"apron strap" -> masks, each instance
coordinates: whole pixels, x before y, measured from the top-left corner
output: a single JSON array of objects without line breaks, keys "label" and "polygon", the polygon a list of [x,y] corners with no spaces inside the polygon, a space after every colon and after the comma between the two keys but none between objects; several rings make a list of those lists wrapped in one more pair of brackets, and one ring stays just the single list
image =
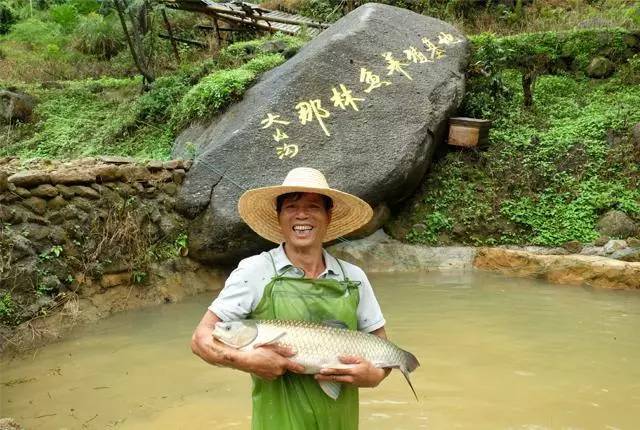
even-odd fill
[{"label": "apron strap", "polygon": [[268,252],[267,252],[269,256],[270,260],[271,261],[274,272],[274,276],[278,276],[278,273],[275,264],[275,262],[272,256],[270,251]]},{"label": "apron strap", "polygon": [[275,261],[274,261],[273,257],[269,251],[268,253],[269,257],[271,261],[274,272],[274,275],[272,279],[280,277],[285,275],[293,266],[289,266],[283,273],[282,275],[279,274],[275,265]]},{"label": "apron strap", "polygon": [[343,280],[348,281],[349,281],[349,278],[347,277],[343,267],[339,259],[332,256],[332,257],[336,259],[341,270],[343,278]]}]

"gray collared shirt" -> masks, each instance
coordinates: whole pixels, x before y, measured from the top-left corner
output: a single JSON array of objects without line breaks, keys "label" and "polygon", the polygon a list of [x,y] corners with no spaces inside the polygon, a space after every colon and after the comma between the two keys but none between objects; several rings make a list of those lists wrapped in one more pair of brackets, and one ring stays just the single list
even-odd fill
[{"label": "gray collared shirt", "polygon": [[[261,300],[265,287],[270,281],[274,275],[274,265],[279,275],[287,270],[287,276],[296,277],[304,277],[304,271],[292,265],[287,256],[282,245],[271,250],[242,260],[226,281],[224,287],[209,307],[210,311],[217,315],[221,320],[226,321],[246,318],[256,307]],[[325,250],[323,251],[326,268],[319,278],[342,280],[343,276],[342,269],[344,269],[344,275],[351,280],[360,282],[359,289],[359,302],[357,310],[358,329],[367,332],[371,332],[385,325],[385,320],[370,283],[364,272],[358,267],[342,260],[339,261]]]}]

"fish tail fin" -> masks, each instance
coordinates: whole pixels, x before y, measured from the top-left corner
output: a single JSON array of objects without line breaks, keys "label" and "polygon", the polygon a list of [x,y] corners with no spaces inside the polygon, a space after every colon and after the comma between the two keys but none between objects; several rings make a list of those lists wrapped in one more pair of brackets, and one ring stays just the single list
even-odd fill
[{"label": "fish tail fin", "polygon": [[409,372],[406,368],[402,367],[401,366],[399,370],[402,372],[402,373],[410,387],[416,399],[416,401],[419,401],[417,394],[410,380],[409,373]]},{"label": "fish tail fin", "polygon": [[410,380],[410,372],[414,371],[420,364],[415,356],[411,353],[407,351],[403,350],[404,354],[405,362],[400,366],[400,370],[405,378],[411,389],[417,402],[419,400],[417,394]]}]

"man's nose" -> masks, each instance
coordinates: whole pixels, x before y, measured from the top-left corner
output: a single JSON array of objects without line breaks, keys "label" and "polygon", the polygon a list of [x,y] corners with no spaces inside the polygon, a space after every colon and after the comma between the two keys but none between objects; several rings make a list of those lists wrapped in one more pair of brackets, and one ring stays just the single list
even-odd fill
[{"label": "man's nose", "polygon": [[296,211],[296,218],[305,218],[309,215],[308,214],[307,208],[303,207],[298,207]]}]

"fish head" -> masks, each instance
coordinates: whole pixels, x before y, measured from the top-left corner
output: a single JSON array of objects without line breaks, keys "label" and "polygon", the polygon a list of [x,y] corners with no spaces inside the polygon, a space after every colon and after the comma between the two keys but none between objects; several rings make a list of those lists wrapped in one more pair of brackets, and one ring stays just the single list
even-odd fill
[{"label": "fish head", "polygon": [[236,320],[238,321],[220,322],[216,323],[212,334],[214,338],[227,345],[238,349],[246,346],[252,343],[258,336],[258,327],[254,321],[244,320]]}]

